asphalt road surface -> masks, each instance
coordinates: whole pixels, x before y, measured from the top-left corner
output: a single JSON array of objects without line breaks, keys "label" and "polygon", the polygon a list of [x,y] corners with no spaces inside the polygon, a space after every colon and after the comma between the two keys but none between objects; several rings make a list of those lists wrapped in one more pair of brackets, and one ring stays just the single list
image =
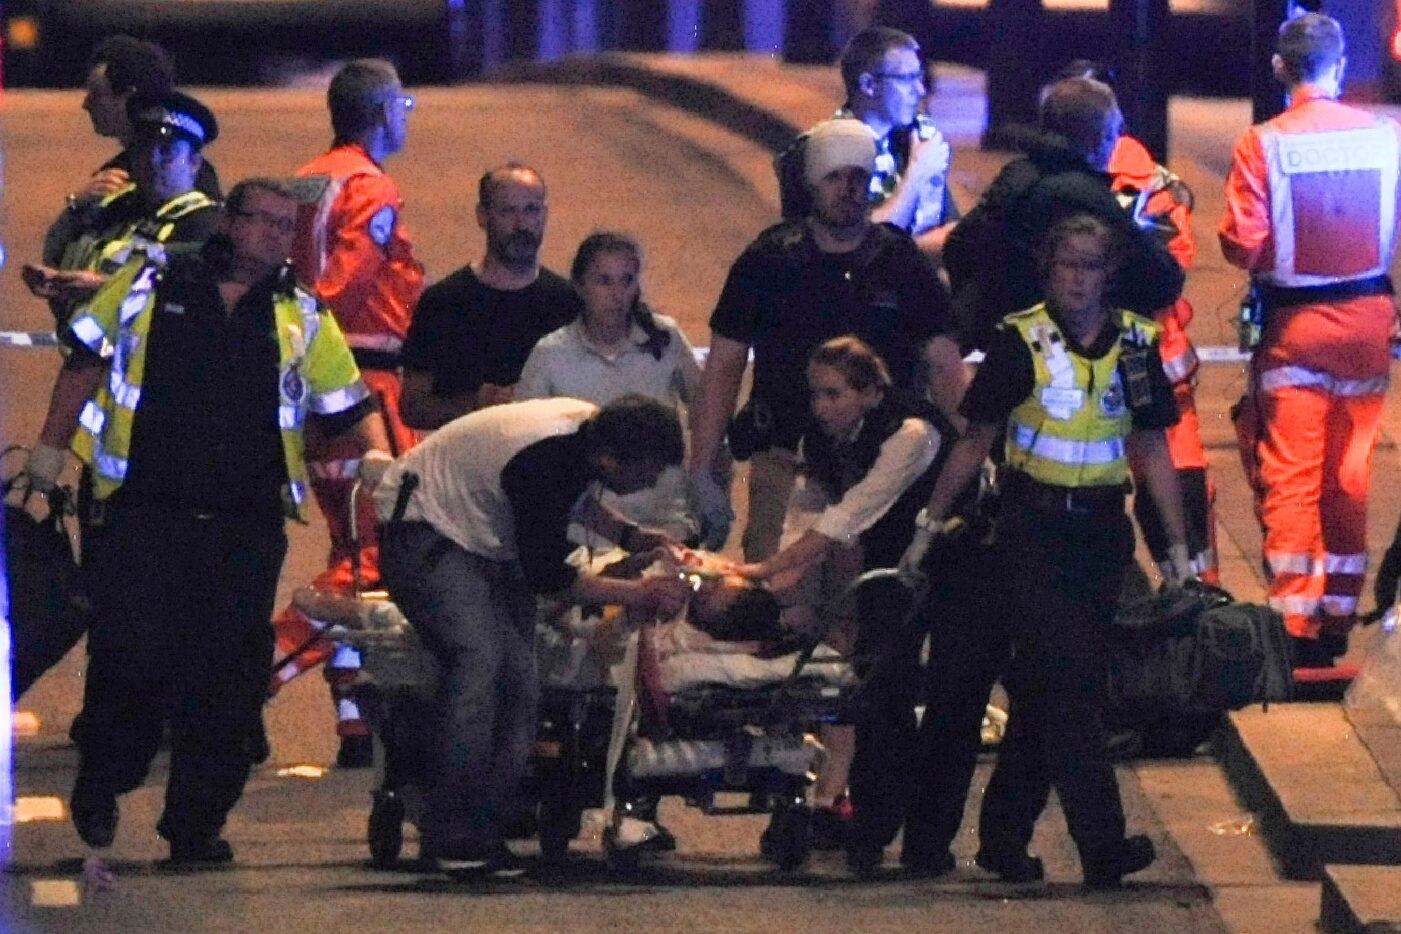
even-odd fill
[{"label": "asphalt road surface", "polygon": [[[932,930],[947,931],[1208,932],[1225,930],[1206,890],[1168,832],[1162,814],[1179,813],[1205,837],[1207,824],[1232,816],[1228,795],[1203,804],[1192,789],[1219,780],[1210,764],[1187,765],[1179,773],[1121,773],[1131,827],[1154,835],[1163,857],[1122,892],[1086,895],[1058,812],[1045,819],[1036,848],[1047,860],[1051,884],[1024,890],[996,884],[968,863],[977,843],[969,833],[955,847],[961,867],[945,881],[912,883],[891,870],[873,881],[853,881],[836,855],[817,857],[805,872],[782,876],[759,860],[755,846],[762,819],[706,817],[669,800],[662,815],[681,840],[679,852],[632,879],[614,880],[603,870],[595,837],[575,843],[575,862],[561,874],[488,890],[459,888],[412,871],[384,872],[367,868],[364,827],[374,775],[367,771],[330,771],[319,779],[278,777],[278,768],[331,762],[335,746],[325,688],[314,674],[286,689],[268,709],[273,757],[255,776],[227,829],[239,863],[227,871],[173,877],[154,868],[165,849],[153,832],[164,776],[162,760],[147,785],[122,800],[122,824],[110,858],[117,880],[111,891],[80,890],[77,904],[36,908],[35,899],[69,900],[85,850],[66,822],[38,821],[17,825],[12,870],[0,879],[0,930],[20,931],[539,931],[636,930],[769,931]],[[538,165],[549,185],[552,215],[544,252],[548,266],[564,270],[578,240],[595,227],[620,227],[638,233],[649,252],[645,285],[658,310],[676,316],[695,341],[706,341],[705,318],[732,259],[777,213],[764,153],[742,138],[621,91],[513,87],[432,90],[420,93],[407,150],[389,164],[406,197],[405,216],[433,280],[481,253],[482,240],[473,220],[476,178],[485,167],[514,158]],[[12,261],[0,274],[0,329],[41,329],[48,312],[20,290],[19,263],[36,254],[39,232],[64,195],[110,152],[91,136],[76,93],[20,92],[5,95],[6,240]],[[227,185],[246,175],[286,172],[322,150],[329,138],[319,91],[265,91],[203,93],[222,120],[222,137],[209,151]],[[22,795],[66,797],[75,758],[65,734],[81,697],[81,660],[74,655],[33,690],[22,706],[38,718],[37,733],[20,739],[17,780]],[[38,427],[57,355],[0,348],[0,439],[29,441]],[[325,550],[324,530],[317,525],[294,533],[283,593],[315,574]]]}]

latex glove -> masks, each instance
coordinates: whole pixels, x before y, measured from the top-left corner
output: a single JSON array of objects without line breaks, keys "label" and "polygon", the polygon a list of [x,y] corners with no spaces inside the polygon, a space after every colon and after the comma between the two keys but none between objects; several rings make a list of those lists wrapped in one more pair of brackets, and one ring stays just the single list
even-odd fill
[{"label": "latex glove", "polygon": [[66,451],[40,443],[36,443],[29,451],[23,473],[29,488],[34,491],[47,494],[53,490],[66,463]]},{"label": "latex glove", "polygon": [[918,182],[923,183],[946,176],[951,162],[951,148],[941,133],[929,123],[923,123],[927,133],[932,134],[922,139],[918,128],[911,131],[909,164],[906,171],[914,176]]},{"label": "latex glove", "polygon": [[914,537],[899,561],[898,568],[903,573],[922,573],[921,568],[929,548],[935,539],[951,537],[960,531],[965,524],[961,517],[954,517],[938,522],[931,521],[927,508],[923,508],[917,515],[915,522],[916,530]]},{"label": "latex glove", "polygon": [[708,470],[690,475],[688,479],[688,497],[690,508],[700,524],[701,549],[716,551],[722,549],[729,536],[734,519],[734,513],[731,507],[729,493]]},{"label": "latex glove", "polygon": [[935,535],[934,531],[921,527],[916,529],[914,536],[910,544],[900,558],[897,568],[901,575],[911,575],[922,574],[922,565]]},{"label": "latex glove", "polygon": [[376,489],[394,460],[389,452],[375,449],[367,451],[361,456],[357,470],[357,477],[366,491],[371,492]]},{"label": "latex glove", "polygon": [[1169,547],[1166,561],[1162,564],[1165,586],[1179,587],[1196,576],[1192,567],[1188,547],[1184,544],[1176,544]]}]

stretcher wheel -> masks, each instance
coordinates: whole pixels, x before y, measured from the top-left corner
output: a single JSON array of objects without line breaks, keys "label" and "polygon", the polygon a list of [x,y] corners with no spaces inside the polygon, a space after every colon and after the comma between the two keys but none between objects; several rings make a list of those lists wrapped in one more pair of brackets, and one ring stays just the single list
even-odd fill
[{"label": "stretcher wheel", "polygon": [[403,842],[403,823],[405,816],[405,805],[401,796],[391,789],[373,792],[373,802],[368,821],[367,836],[372,866],[379,868],[386,868],[394,866],[401,853]]},{"label": "stretcher wheel", "polygon": [[569,844],[580,832],[582,821],[582,813],[576,808],[564,803],[546,798],[540,802],[537,813],[538,835],[542,857],[548,862],[562,862],[567,858]]},{"label": "stretcher wheel", "polygon": [[618,874],[632,874],[636,872],[639,866],[642,847],[620,847],[616,840],[616,829],[610,825],[603,830],[603,847],[606,864],[611,872]]},{"label": "stretcher wheel", "polygon": [[805,804],[776,808],[768,827],[761,838],[761,854],[775,863],[781,870],[790,871],[801,867],[808,857],[810,846],[810,833],[811,811]]}]

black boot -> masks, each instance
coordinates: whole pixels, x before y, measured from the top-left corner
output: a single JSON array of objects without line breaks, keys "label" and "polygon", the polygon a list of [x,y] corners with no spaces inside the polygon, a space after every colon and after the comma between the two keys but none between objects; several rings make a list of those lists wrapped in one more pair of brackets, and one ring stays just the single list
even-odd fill
[{"label": "black boot", "polygon": [[981,848],[975,856],[975,864],[981,868],[997,875],[1005,882],[1014,883],[1024,883],[1037,882],[1044,879],[1044,865],[1041,859],[1028,853],[1011,851],[1005,852]]},{"label": "black boot", "polygon": [[98,788],[80,779],[75,785],[70,802],[71,819],[80,838],[90,847],[105,848],[113,844],[118,821],[118,811],[115,793]]},{"label": "black boot", "polygon": [[1082,867],[1086,886],[1093,888],[1113,888],[1120,886],[1123,876],[1138,872],[1150,866],[1156,858],[1156,849],[1148,836],[1138,835],[1121,840],[1084,859]]}]

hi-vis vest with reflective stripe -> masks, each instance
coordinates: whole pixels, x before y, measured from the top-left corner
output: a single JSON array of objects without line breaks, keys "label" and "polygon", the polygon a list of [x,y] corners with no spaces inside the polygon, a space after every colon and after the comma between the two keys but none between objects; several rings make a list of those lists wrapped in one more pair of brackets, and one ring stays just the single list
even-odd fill
[{"label": "hi-vis vest with reflective stripe", "polygon": [[1127,481],[1126,439],[1132,427],[1130,408],[1118,365],[1125,343],[1146,347],[1157,337],[1155,324],[1128,311],[1117,311],[1120,337],[1102,358],[1091,360],[1070,351],[1060,330],[1042,304],[1004,318],[1005,323],[1015,329],[1030,349],[1035,369],[1034,391],[1010,413],[1007,431],[1006,463],[1042,483],[1067,487],[1112,486]]},{"label": "hi-vis vest with reflective stripe", "polygon": [[[163,244],[175,230],[176,222],[195,211],[218,207],[203,191],[192,190],[166,201],[152,215],[79,237],[65,249],[61,268],[96,271],[111,274],[126,263],[134,249],[144,249],[153,260],[164,255],[151,249],[152,244]],[[133,185],[129,185],[100,202],[103,210],[135,190]]]},{"label": "hi-vis vest with reflective stripe", "polygon": [[[159,267],[138,252],[75,316],[70,329],[81,343],[111,362],[108,378],[82,410],[72,449],[93,470],[95,498],[106,499],[122,485],[127,473],[132,427],[141,396],[148,339],[159,285]],[[289,517],[306,522],[307,479],[304,452],[303,426],[308,412],[327,415],[345,411],[369,395],[334,318],[308,293],[298,288],[274,295],[273,314],[279,349],[279,396],[278,419],[288,479],[283,495],[284,510]]]},{"label": "hi-vis vest with reflective stripe", "polygon": [[1281,133],[1266,124],[1261,128],[1260,137],[1268,170],[1274,264],[1262,277],[1276,286],[1297,287],[1324,285],[1379,276],[1389,270],[1395,239],[1398,174],[1401,169],[1401,151],[1394,122],[1380,117],[1369,127],[1302,133]]}]

